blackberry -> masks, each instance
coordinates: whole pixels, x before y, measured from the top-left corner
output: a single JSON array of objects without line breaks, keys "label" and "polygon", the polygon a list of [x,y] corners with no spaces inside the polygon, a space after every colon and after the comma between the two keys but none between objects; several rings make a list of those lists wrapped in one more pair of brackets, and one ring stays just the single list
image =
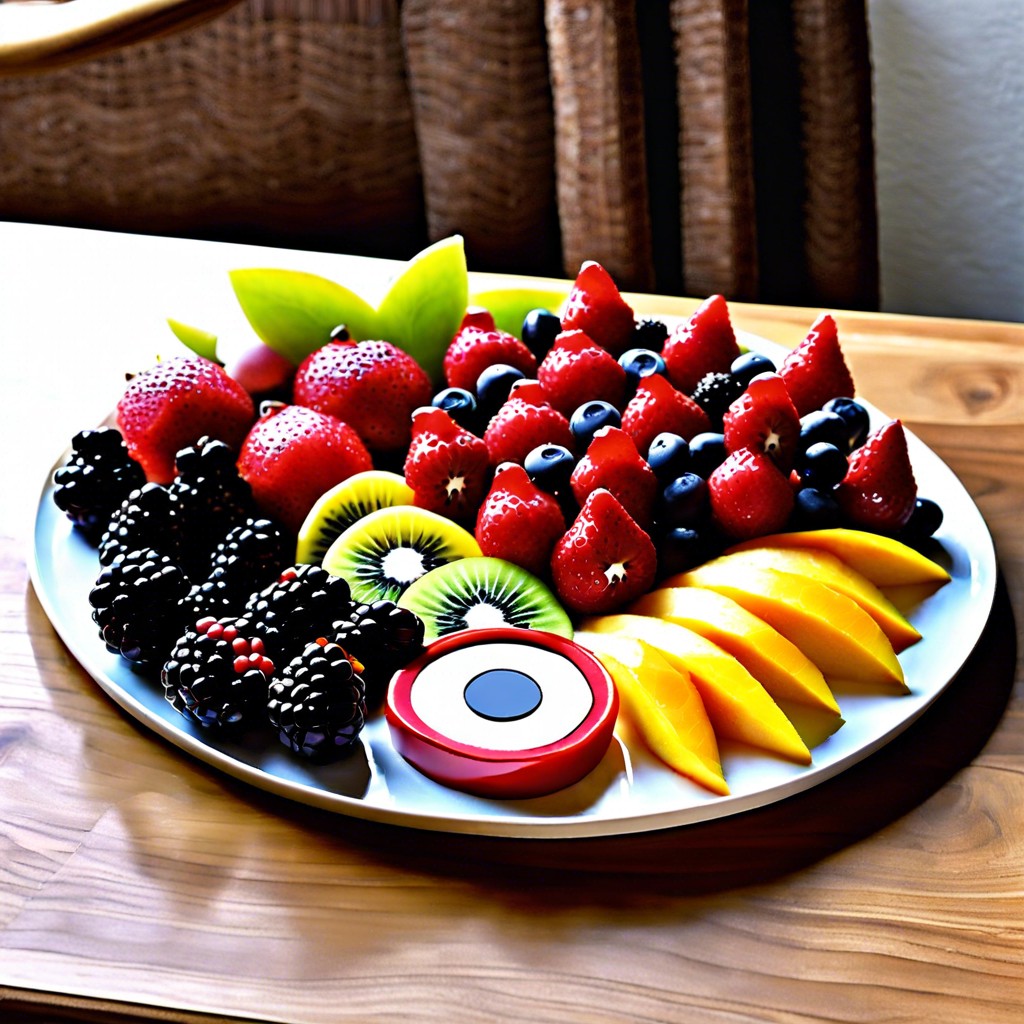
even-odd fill
[{"label": "blackberry", "polygon": [[723,416],[729,407],[744,391],[744,383],[731,374],[710,372],[701,378],[691,396],[694,401],[704,410],[712,424],[713,429],[717,431],[722,430]]},{"label": "blackberry", "polygon": [[381,697],[395,671],[405,666],[423,650],[424,623],[413,611],[396,606],[392,601],[380,600],[370,604],[361,604],[355,607],[345,619],[334,624],[334,640],[363,664],[362,674],[372,701]]},{"label": "blackberry", "polygon": [[351,610],[350,589],[344,578],[332,575],[318,565],[302,564],[284,569],[275,581],[250,596],[244,610],[245,616],[252,621],[257,634],[264,639],[271,657],[280,664],[285,664],[304,650],[307,644],[321,637],[331,637],[335,620],[345,617]]},{"label": "blackberry", "polygon": [[162,664],[181,629],[178,607],[179,601],[189,591],[190,583],[180,567],[169,558],[152,549],[141,549],[121,556],[101,571],[89,595],[93,619],[108,650],[138,665]]},{"label": "blackberry", "polygon": [[166,699],[184,716],[203,727],[241,729],[264,722],[267,697],[274,668],[272,661],[264,653],[262,641],[252,633],[251,625],[243,618],[208,618],[199,621],[177,640],[162,668],[161,679]]},{"label": "blackberry", "polygon": [[635,324],[631,341],[631,347],[650,349],[660,352],[668,336],[668,329],[663,321],[648,318],[637,321]]},{"label": "blackberry", "polygon": [[217,569],[205,580],[192,586],[188,593],[179,603],[180,619],[187,624],[193,624],[206,617],[220,617],[232,615],[242,610],[248,595],[244,593],[239,594],[239,588],[231,586],[224,578],[224,569]]},{"label": "blackberry", "polygon": [[367,715],[365,683],[345,650],[339,645],[325,641],[310,644],[286,666],[281,677],[270,684],[267,711],[270,722],[278,731],[281,741],[295,753],[317,763],[327,763],[351,751],[364,725]]},{"label": "blackberry", "polygon": [[98,429],[81,431],[72,438],[70,456],[54,473],[53,501],[90,542],[97,543],[114,512],[131,492],[143,486],[147,480],[142,467],[130,457],[120,432],[112,427],[103,427]]},{"label": "blackberry", "polygon": [[195,577],[204,577],[209,573],[214,550],[232,528],[243,523],[256,512],[250,486],[238,474],[235,451],[221,441],[203,437],[195,445],[179,450],[175,459],[177,475],[170,488],[177,502],[177,514],[181,523],[181,557],[184,565]]},{"label": "blackberry", "polygon": [[156,483],[147,483],[139,489],[131,492],[111,517],[99,545],[99,560],[102,565],[112,565],[117,558],[141,549],[153,549],[177,562],[179,554],[179,531],[176,513],[177,499],[168,488]]}]

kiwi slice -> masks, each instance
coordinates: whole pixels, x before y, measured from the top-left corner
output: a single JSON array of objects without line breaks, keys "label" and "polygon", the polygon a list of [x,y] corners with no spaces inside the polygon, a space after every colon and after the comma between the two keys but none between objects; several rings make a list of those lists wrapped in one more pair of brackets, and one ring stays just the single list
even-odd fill
[{"label": "kiwi slice", "polygon": [[424,622],[426,641],[467,628],[514,627],[549,631],[571,639],[574,632],[569,617],[548,587],[533,574],[506,560],[482,556],[468,557],[440,566],[421,577],[407,589],[398,602],[400,606],[414,611]]},{"label": "kiwi slice", "polygon": [[312,507],[299,531],[295,559],[297,563],[320,564],[334,540],[358,520],[381,508],[413,504],[414,493],[401,475],[385,470],[370,470],[355,474],[324,493]]},{"label": "kiwi slice", "polygon": [[464,557],[481,555],[481,550],[472,534],[441,515],[411,505],[386,507],[370,513],[357,521],[337,537],[325,554],[322,564],[327,571],[348,581],[354,601],[364,603],[384,600],[397,601],[408,586],[430,571]]}]

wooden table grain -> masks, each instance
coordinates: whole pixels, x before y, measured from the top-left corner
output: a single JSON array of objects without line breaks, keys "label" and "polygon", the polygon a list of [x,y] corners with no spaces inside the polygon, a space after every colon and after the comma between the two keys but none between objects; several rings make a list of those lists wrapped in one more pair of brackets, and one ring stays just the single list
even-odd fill
[{"label": "wooden table grain", "polygon": [[[9,224],[0,226],[0,429],[0,1021],[356,1021],[797,1022],[934,1021],[1004,1024],[1024,1020],[1024,697],[1016,620],[1024,613],[1024,326],[837,311],[841,340],[862,394],[919,434],[965,482],[994,535],[1001,575],[994,613],[970,662],[936,704],[898,740],[835,779],[771,807],[712,823],[628,837],[547,841],[451,836],[373,824],[297,806],[225,777],[155,737],[107,699],[58,640],[34,594],[26,572],[34,508],[48,468],[74,432],[110,410],[129,371],[172,347],[167,315],[239,339],[245,324],[225,314],[226,269],[261,265],[313,270],[338,280],[388,269],[342,257]],[[788,345],[800,341],[818,310],[731,304],[735,324]],[[691,300],[634,296],[638,310],[680,314],[694,308]]]}]

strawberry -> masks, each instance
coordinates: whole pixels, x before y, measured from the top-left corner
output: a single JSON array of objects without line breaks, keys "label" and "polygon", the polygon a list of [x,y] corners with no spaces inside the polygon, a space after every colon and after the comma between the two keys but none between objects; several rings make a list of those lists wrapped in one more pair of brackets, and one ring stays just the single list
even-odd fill
[{"label": "strawberry", "polygon": [[581,330],[616,358],[630,347],[635,325],[634,311],[623,299],[611,276],[598,262],[586,261],[582,265],[567,299],[561,317],[563,330]]},{"label": "strawberry", "polygon": [[630,436],[619,428],[605,427],[598,430],[585,453],[573,471],[570,482],[573,493],[579,505],[583,506],[588,496],[599,487],[610,491],[635,521],[642,526],[649,526],[658,485],[654,472],[638,451]]},{"label": "strawberry", "polygon": [[571,526],[555,546],[551,561],[552,582],[560,601],[571,611],[587,614],[599,614],[611,611],[646,592],[655,580],[657,557],[654,545],[647,533],[641,529],[609,491],[599,488],[591,493]]},{"label": "strawberry", "polygon": [[371,456],[356,432],[351,426],[334,417],[303,406],[267,403],[261,416],[248,433],[241,447],[238,463],[239,473],[251,486],[254,498],[262,510],[294,533],[298,531],[311,507],[324,492],[352,475],[372,468]]},{"label": "strawberry", "polygon": [[170,483],[175,475],[174,459],[177,452],[206,436],[220,440],[237,450],[255,418],[255,409],[250,395],[216,363],[200,357],[177,357],[161,363],[131,378],[117,405],[117,423],[132,458],[141,464],[150,482]]},{"label": "strawberry", "polygon": [[522,463],[528,453],[534,448],[544,444],[561,445],[571,451],[574,447],[574,439],[567,418],[550,405],[540,384],[534,380],[514,385],[509,397],[490,420],[483,437],[489,453],[491,464],[496,466],[504,462]]},{"label": "strawberry", "polygon": [[784,473],[792,468],[801,429],[800,418],[782,378],[778,373],[763,373],[751,380],[746,389],[729,407],[722,419],[726,446],[729,453],[746,448],[767,454]]},{"label": "strawberry", "polygon": [[527,377],[534,377],[537,369],[536,358],[527,346],[513,335],[496,328],[492,315],[486,310],[472,308],[465,316],[459,329],[449,345],[443,361],[443,370],[448,386],[462,388],[475,393],[478,378],[485,368],[496,364],[512,365]]},{"label": "strawberry", "polygon": [[439,408],[423,407],[415,412],[412,418],[412,436],[404,468],[406,482],[414,491],[416,505],[464,523],[472,520],[486,492],[490,476],[490,465],[487,447],[483,440],[456,424],[447,412]]},{"label": "strawberry", "polygon": [[565,520],[557,500],[532,482],[523,467],[515,463],[504,463],[497,468],[489,491],[480,508],[476,522],[475,535],[483,554],[511,561],[538,576],[546,576],[553,547],[566,530]]},{"label": "strawberry", "polygon": [[586,401],[603,400],[621,409],[626,393],[626,372],[613,356],[583,331],[574,329],[560,334],[537,370],[537,376],[553,406],[567,416]]},{"label": "strawberry", "polygon": [[814,323],[805,339],[785,356],[779,370],[800,417],[820,408],[831,399],[841,397],[854,398],[854,382],[840,347],[835,319],[827,314],[821,314]]},{"label": "strawberry", "polygon": [[413,410],[430,402],[432,386],[429,376],[411,356],[387,341],[371,340],[358,342],[344,340],[330,342],[309,355],[298,368],[293,387],[293,399],[295,403],[335,417],[353,427],[367,446],[373,451],[392,452],[406,447],[410,437],[410,418]]},{"label": "strawberry", "polygon": [[870,434],[865,443],[851,454],[846,476],[836,489],[836,498],[843,513],[855,526],[879,532],[894,533],[908,522],[915,507],[917,488],[909,456],[905,431],[900,420],[891,420]]},{"label": "strawberry", "polygon": [[638,451],[646,453],[655,437],[662,432],[674,433],[688,440],[700,433],[712,431],[712,425],[705,411],[687,395],[677,389],[662,375],[652,375],[642,379],[635,393],[623,412],[622,428],[633,440]]},{"label": "strawberry", "polygon": [[742,448],[730,453],[722,464],[708,478],[708,488],[713,520],[724,533],[737,541],[782,531],[786,524],[794,505],[794,492],[788,478],[765,453],[747,448]]},{"label": "strawberry", "polygon": [[726,300],[720,295],[713,295],[704,301],[685,324],[677,325],[671,332],[662,349],[669,379],[679,390],[691,395],[700,380],[708,373],[728,371],[733,360],[741,354],[730,320]]}]

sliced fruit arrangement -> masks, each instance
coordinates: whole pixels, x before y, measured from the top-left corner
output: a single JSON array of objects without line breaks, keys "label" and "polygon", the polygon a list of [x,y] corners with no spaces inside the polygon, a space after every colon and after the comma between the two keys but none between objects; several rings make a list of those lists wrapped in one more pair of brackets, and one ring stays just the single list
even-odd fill
[{"label": "sliced fruit arrangement", "polygon": [[272,728],[294,754],[320,763],[351,751],[396,672],[446,636],[512,627],[574,641],[596,655],[622,695],[619,734],[712,794],[728,793],[719,744],[738,742],[802,766],[821,737],[841,726],[845,687],[870,685],[895,695],[906,689],[898,654],[921,638],[905,614],[907,595],[926,596],[950,577],[918,549],[942,523],[940,507],[919,495],[901,422],[875,424],[855,395],[833,317],[822,314],[799,345],[778,363],[739,346],[724,296],[712,296],[678,326],[636,316],[602,266],[587,261],[569,291],[494,293],[489,304],[470,306],[464,249],[457,235],[423,251],[392,280],[377,305],[326,279],[288,271],[240,270],[231,275],[236,296],[261,342],[227,370],[216,362],[216,337],[172,320],[176,336],[203,354],[162,362],[130,380],[118,408],[117,427],[77,434],[69,461],[55,473],[54,500],[99,551],[101,571],[89,600],[104,643],[142,670],[159,673],[169,701],[198,728]]}]

